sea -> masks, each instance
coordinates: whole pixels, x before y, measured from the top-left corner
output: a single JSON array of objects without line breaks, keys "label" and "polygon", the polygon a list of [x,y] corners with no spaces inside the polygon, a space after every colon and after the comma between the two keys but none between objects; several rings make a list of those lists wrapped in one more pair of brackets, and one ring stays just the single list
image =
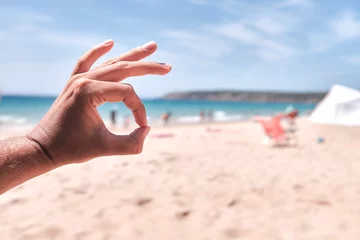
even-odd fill
[{"label": "sea", "polygon": [[[201,101],[193,100],[175,100],[153,99],[142,99],[146,109],[149,123],[155,125],[161,123],[161,116],[166,112],[171,112],[171,119],[170,123],[175,124],[192,124],[201,122],[200,113],[202,111],[207,115],[211,110],[214,122],[246,121],[254,116],[263,115],[267,116],[282,112],[290,105],[299,110],[300,114],[307,114],[314,109],[315,104],[307,103],[265,102],[267,103],[251,102]],[[6,95],[1,97],[0,106],[0,124],[2,128],[18,127],[27,127],[34,126],[45,114],[51,106],[56,97],[31,96],[16,96]],[[117,109],[118,123],[121,124],[125,117],[132,114],[122,103],[107,103],[97,108],[105,123],[109,123],[110,113],[112,109]]]}]

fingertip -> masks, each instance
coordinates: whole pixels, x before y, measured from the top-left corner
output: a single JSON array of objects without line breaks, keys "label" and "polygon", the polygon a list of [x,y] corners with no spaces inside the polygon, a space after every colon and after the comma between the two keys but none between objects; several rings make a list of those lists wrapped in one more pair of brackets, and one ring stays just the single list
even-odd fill
[{"label": "fingertip", "polygon": [[144,127],[139,127],[133,131],[130,135],[132,135],[134,137],[139,141],[143,142],[146,137],[149,133],[150,131],[150,127],[146,126]]},{"label": "fingertip", "polygon": [[153,51],[157,49],[157,45],[155,41],[151,41],[147,43],[146,42],[143,46],[142,44],[142,48],[148,51]]},{"label": "fingertip", "polygon": [[107,39],[109,40],[104,41],[101,45],[108,47],[109,46],[113,46],[114,45],[114,41],[111,39]]},{"label": "fingertip", "polygon": [[144,128],[148,126],[147,123],[146,113],[144,114],[139,115],[138,111],[139,112],[138,110],[136,113],[135,111],[135,121],[139,126],[140,128]]},{"label": "fingertip", "polygon": [[165,70],[162,74],[162,75],[166,75],[167,74],[172,70],[172,66],[168,64],[167,63]]},{"label": "fingertip", "polygon": [[144,133],[145,135],[145,137],[147,137],[151,130],[151,127],[149,126],[144,127],[146,128]]},{"label": "fingertip", "polygon": [[141,121],[136,121],[136,122],[139,126],[141,128],[146,128],[147,126],[147,121],[143,121],[139,122]]},{"label": "fingertip", "polygon": [[143,127],[139,127],[139,131],[141,131],[141,133],[143,136],[144,139],[149,133],[151,128],[149,126],[145,126]]}]

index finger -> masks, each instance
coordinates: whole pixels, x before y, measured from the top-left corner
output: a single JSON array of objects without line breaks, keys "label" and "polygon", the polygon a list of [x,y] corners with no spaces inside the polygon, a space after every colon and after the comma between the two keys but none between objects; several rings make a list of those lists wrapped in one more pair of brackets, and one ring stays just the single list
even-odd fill
[{"label": "index finger", "polygon": [[143,103],[130,84],[123,84],[108,82],[97,81],[91,80],[91,85],[90,83],[86,90],[91,99],[94,104],[91,104],[97,106],[106,102],[124,102],[127,108],[131,110],[134,116],[136,123],[141,127],[146,127],[147,125],[146,111]]},{"label": "index finger", "polygon": [[155,75],[164,75],[170,72],[172,68],[171,65],[162,63],[150,62],[121,62],[108,66],[106,66],[88,73],[87,77],[98,80],[107,81],[117,82],[129,77],[136,76],[142,76],[150,74]]},{"label": "index finger", "polygon": [[114,44],[113,40],[110,39],[96,46],[84,54],[78,61],[71,75],[72,76],[89,71],[93,64],[102,56],[111,50]]}]

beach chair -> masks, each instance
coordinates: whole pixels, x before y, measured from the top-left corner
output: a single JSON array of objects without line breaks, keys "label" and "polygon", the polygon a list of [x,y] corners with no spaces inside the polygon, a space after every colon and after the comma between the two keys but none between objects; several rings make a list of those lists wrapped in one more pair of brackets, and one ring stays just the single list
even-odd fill
[{"label": "beach chair", "polygon": [[262,118],[256,118],[255,121],[261,124],[265,133],[269,140],[274,142],[277,145],[285,145],[289,144],[289,137],[288,137],[286,132],[282,126],[281,123],[282,118],[283,120],[283,115],[277,115],[268,119]]},{"label": "beach chair", "polygon": [[294,110],[287,112],[283,115],[283,123],[285,124],[285,128],[284,128],[289,139],[293,144],[297,145],[298,143],[297,131],[298,131],[296,123],[296,119],[299,113],[295,108]]}]

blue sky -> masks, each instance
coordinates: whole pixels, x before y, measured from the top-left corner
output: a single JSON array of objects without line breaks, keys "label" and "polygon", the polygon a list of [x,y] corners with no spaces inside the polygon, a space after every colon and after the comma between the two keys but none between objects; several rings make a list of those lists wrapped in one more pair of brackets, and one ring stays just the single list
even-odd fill
[{"label": "blue sky", "polygon": [[158,42],[158,51],[148,59],[173,64],[173,71],[165,77],[155,76],[143,77],[129,80],[141,97],[156,97],[170,91],[187,90],[212,89],[279,90],[290,91],[310,91],[327,90],[332,84],[337,83],[360,89],[360,2],[355,0],[350,1],[314,0],[167,0],[75,1],[65,0],[61,1],[35,0],[31,1],[1,0],[0,5],[0,89],[7,93],[55,95],[59,93],[67,80],[77,59],[89,48],[111,37],[115,42],[115,47],[102,61],[112,57],[151,40]]}]

